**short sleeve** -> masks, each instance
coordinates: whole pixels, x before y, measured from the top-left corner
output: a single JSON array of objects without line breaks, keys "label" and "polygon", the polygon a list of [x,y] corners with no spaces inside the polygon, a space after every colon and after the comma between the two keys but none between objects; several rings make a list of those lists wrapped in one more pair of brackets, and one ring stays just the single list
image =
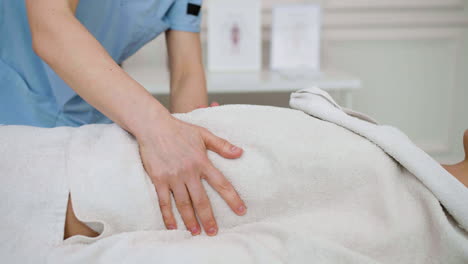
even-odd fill
[{"label": "short sleeve", "polygon": [[195,32],[200,32],[200,27],[202,15],[202,11],[201,8],[202,4],[202,0],[175,0],[173,4],[166,15],[166,21],[170,24],[170,29],[182,31]]}]

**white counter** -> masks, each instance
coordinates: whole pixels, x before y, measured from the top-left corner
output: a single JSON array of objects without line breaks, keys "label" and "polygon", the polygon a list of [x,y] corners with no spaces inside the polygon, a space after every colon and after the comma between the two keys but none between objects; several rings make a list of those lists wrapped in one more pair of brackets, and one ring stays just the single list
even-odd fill
[{"label": "white counter", "polygon": [[[290,92],[309,87],[316,86],[322,89],[330,91],[339,91],[344,93],[346,106],[351,107],[352,101],[352,92],[361,88],[361,82],[359,78],[342,72],[331,70],[325,70],[320,74],[294,74],[290,73],[286,74],[268,71],[256,72],[244,72],[222,73],[206,72],[208,93],[256,93],[263,92],[267,93],[276,92]],[[165,70],[159,70],[155,71],[154,68],[134,67],[125,70],[152,94],[168,94],[170,90],[169,73]]]}]

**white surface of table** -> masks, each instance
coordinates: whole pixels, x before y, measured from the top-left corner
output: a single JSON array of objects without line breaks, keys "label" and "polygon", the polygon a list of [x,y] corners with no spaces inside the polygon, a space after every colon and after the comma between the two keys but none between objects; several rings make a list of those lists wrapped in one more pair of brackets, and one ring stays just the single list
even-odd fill
[{"label": "white surface of table", "polygon": [[[336,91],[351,92],[361,88],[361,81],[352,75],[336,71],[328,70],[324,70],[321,74],[297,74],[287,73],[289,74],[268,71],[256,72],[238,72],[220,73],[206,72],[208,93],[254,93],[263,92],[267,93],[276,92],[291,92],[310,87],[318,87],[325,90],[332,91]],[[142,67],[138,68],[126,69],[129,74],[148,90],[151,94],[169,94],[170,88],[169,73],[165,70],[157,70]]]}]

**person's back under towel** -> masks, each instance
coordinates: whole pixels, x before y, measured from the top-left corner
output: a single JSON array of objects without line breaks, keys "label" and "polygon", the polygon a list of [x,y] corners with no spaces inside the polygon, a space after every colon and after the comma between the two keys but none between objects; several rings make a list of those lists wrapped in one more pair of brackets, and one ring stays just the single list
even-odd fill
[{"label": "person's back under towel", "polygon": [[[0,195],[3,217],[0,224],[2,234],[0,251],[6,262],[11,263],[109,263],[304,263],[315,261],[323,263],[466,263],[468,259],[468,236],[443,209],[436,197],[415,177],[377,146],[366,139],[332,123],[325,122],[297,110],[269,107],[234,105],[200,110],[176,117],[204,127],[244,149],[244,155],[239,160],[226,160],[210,153],[209,158],[231,181],[250,209],[245,216],[237,217],[209,185],[205,185],[220,229],[218,237],[193,237],[178,224],[180,231],[166,231],[161,217],[154,187],[144,171],[139,157],[137,145],[132,137],[115,125],[95,125],[76,128],[41,129],[22,127],[0,127],[0,153],[4,159],[0,160],[0,182],[4,187]],[[64,219],[69,190],[77,217],[102,234],[96,238],[76,236],[62,242]],[[49,169],[47,164],[54,164],[54,170]]]}]

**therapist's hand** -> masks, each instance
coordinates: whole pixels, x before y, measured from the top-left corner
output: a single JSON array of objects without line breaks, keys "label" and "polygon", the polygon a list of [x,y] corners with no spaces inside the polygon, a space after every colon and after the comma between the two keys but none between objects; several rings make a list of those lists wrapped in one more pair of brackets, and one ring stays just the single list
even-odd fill
[{"label": "therapist's hand", "polygon": [[[202,225],[209,235],[216,235],[217,227],[208,198],[201,182],[203,178],[217,190],[233,210],[240,215],[245,214],[244,204],[228,180],[212,165],[207,156],[207,150],[211,150],[226,158],[239,158],[242,154],[242,150],[238,148],[233,149],[231,144],[213,135],[205,129],[177,120],[142,86],[124,71],[112,58],[98,41],[75,16],[79,0],[28,0],[26,3],[34,52],[40,57],[80,96],[99,111],[136,137],[140,147],[140,153],[146,170],[156,187],[166,228],[176,228],[176,222],[173,215],[170,196],[172,191],[186,227],[194,234],[200,233],[200,227],[195,216],[199,217]],[[174,88],[171,96],[178,99],[176,112],[185,112],[195,109],[198,102],[205,103],[206,91],[202,64],[201,47],[198,34],[184,34],[177,31],[171,31],[170,38],[171,84]],[[188,37],[193,41],[187,42]],[[186,54],[193,54],[187,58]],[[194,96],[200,99],[193,100]]]},{"label": "therapist's hand", "polygon": [[[210,107],[216,107],[221,105],[217,102],[216,101],[212,102],[209,106]],[[201,105],[197,107],[197,109],[204,108],[208,108],[208,106],[206,105]]]},{"label": "therapist's hand", "polygon": [[201,229],[196,217],[197,215],[206,233],[211,236],[216,235],[218,229],[207,194],[201,181],[205,179],[222,197],[236,214],[241,215],[246,214],[246,207],[236,191],[231,184],[219,170],[213,166],[207,155],[207,150],[213,151],[225,158],[232,159],[239,158],[242,154],[243,150],[216,136],[204,128],[183,122],[169,115],[149,128],[144,136],[137,137],[140,147],[140,153],[145,168],[156,188],[160,207],[166,228],[173,229],[177,228],[171,205],[171,191],[173,195],[178,209],[187,229],[194,235],[200,234]]}]

